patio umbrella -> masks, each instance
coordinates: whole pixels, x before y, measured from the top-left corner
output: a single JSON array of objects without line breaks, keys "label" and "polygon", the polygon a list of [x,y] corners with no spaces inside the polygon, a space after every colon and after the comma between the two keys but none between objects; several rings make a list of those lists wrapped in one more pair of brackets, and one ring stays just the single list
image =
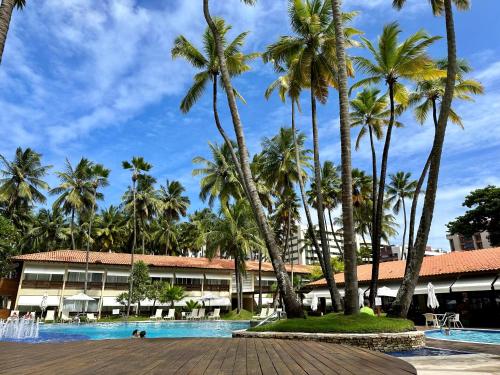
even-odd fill
[{"label": "patio umbrella", "polygon": [[41,299],[40,306],[42,312],[41,316],[43,317],[43,314],[47,307],[48,303],[48,297],[47,292],[45,292]]},{"label": "patio umbrella", "polygon": [[377,294],[378,297],[396,297],[397,295],[397,290],[392,289],[388,287],[384,286],[384,287],[379,288]]},{"label": "patio umbrella", "polygon": [[208,306],[210,307],[210,301],[213,300],[217,299],[219,298],[210,293],[206,293],[208,294],[205,294],[198,300],[204,303],[207,302],[208,302]]},{"label": "patio umbrella", "polygon": [[427,306],[433,310],[439,307],[439,303],[436,296],[433,284],[430,281],[427,286],[428,292]]},{"label": "patio umbrella", "polygon": [[[83,302],[87,303],[89,301],[94,301],[95,299],[89,296],[84,293],[78,293],[78,294],[68,297],[65,298],[66,301]],[[84,308],[83,304],[82,303],[82,313]],[[76,310],[76,305],[75,308]]]},{"label": "patio umbrella", "polygon": [[360,307],[363,307],[364,305],[364,291],[360,288],[358,288],[358,299],[359,303],[358,301]]},{"label": "patio umbrella", "polygon": [[312,296],[311,305],[311,307],[310,305],[312,311],[316,311],[318,307],[318,298],[316,294],[313,294]]}]

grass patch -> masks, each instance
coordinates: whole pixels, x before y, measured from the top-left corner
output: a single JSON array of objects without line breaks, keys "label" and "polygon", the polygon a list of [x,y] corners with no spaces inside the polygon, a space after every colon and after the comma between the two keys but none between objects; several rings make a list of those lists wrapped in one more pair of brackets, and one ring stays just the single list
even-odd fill
[{"label": "grass patch", "polygon": [[250,328],[249,331],[263,332],[263,331],[286,332],[328,333],[383,333],[402,332],[414,330],[414,324],[411,320],[372,316],[365,314],[361,314],[346,316],[340,313],[332,313],[321,317],[308,317],[305,319],[290,319],[278,321],[272,323],[257,327]]},{"label": "grass patch", "polygon": [[236,309],[231,311],[226,314],[222,315],[222,319],[225,320],[251,320],[254,314],[251,312],[247,310],[242,309],[239,314],[238,314]]},{"label": "grass patch", "polygon": [[[110,316],[108,317],[100,317],[102,318],[97,321],[102,322],[122,322],[127,321],[127,317],[122,317]],[[128,319],[128,321],[143,321],[150,320],[149,315],[147,316],[138,316],[130,315]]]}]

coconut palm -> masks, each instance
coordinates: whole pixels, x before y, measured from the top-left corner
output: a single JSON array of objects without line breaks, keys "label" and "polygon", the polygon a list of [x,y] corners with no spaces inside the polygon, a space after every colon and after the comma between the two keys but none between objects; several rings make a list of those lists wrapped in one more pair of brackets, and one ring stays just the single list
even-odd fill
[{"label": "coconut palm", "polygon": [[186,296],[184,288],[180,286],[172,285],[168,283],[165,283],[160,293],[160,297],[159,299],[161,303],[170,303],[172,308],[176,302],[180,301]]},{"label": "coconut palm", "polygon": [[[438,183],[440,165],[447,124],[453,99],[457,73],[456,38],[454,26],[453,11],[452,3],[460,10],[467,10],[470,6],[470,0],[431,0],[432,12],[437,16],[444,14],[446,30],[447,50],[447,63],[445,88],[441,102],[439,117],[432,148],[427,184],[421,218],[413,251],[409,255],[403,281],[389,313],[392,316],[406,317],[410,306],[414,290],[416,286],[424,256],[433,216]],[[401,8],[406,0],[393,0],[393,5],[397,8]]]},{"label": "coconut palm", "polygon": [[50,190],[50,194],[55,195],[59,195],[53,203],[53,208],[61,207],[65,213],[70,214],[70,229],[72,249],[76,250],[76,245],[74,232],[75,220],[75,215],[80,214],[86,209],[90,208],[92,204],[93,194],[93,189],[91,181],[91,171],[94,164],[89,160],[83,157],[74,168],[68,159],[66,159],[65,171],[61,172],[55,172],[61,182],[58,186]]},{"label": "coconut palm", "polygon": [[[407,100],[408,93],[400,81],[404,79],[414,81],[439,78],[443,76],[443,71],[437,68],[426,52],[427,48],[439,38],[432,37],[422,30],[413,34],[398,45],[398,37],[401,32],[400,26],[396,22],[385,25],[376,47],[367,39],[363,37],[363,44],[373,56],[374,62],[364,57],[354,57],[357,67],[368,76],[354,84],[352,88],[385,82],[388,87],[388,91],[390,110],[381,162],[380,175],[378,179],[378,192],[384,192],[389,152],[393,127],[395,123],[396,109],[396,101],[404,104]],[[379,250],[380,246],[380,231],[382,216],[382,208],[384,201],[384,193],[377,196],[372,248],[373,254],[373,263],[370,290],[370,304],[374,306],[377,287],[380,256]]]},{"label": "coconut palm", "polygon": [[178,181],[171,181],[167,180],[165,186],[161,185],[159,191],[159,199],[161,202],[161,207],[162,215],[175,221],[179,220],[181,216],[182,217],[186,216],[188,207],[189,207],[190,203],[189,197],[185,195],[181,195],[185,192],[184,186]]},{"label": "coconut palm", "polygon": [[389,175],[390,183],[387,187],[387,201],[391,204],[393,204],[393,211],[397,216],[402,208],[404,228],[403,226],[402,251],[401,259],[403,259],[405,251],[405,242],[407,227],[407,217],[405,200],[413,197],[415,193],[415,189],[417,185],[417,181],[411,180],[411,173],[400,171],[395,174]]},{"label": "coconut palm", "polygon": [[[446,78],[442,78],[434,80],[418,82],[415,90],[409,95],[409,106],[415,106],[414,111],[414,115],[418,122],[422,124],[425,122],[431,113],[435,129],[437,129],[438,123],[438,115],[440,107],[440,103],[445,91]],[[454,90],[454,98],[467,101],[473,101],[472,95],[482,94],[484,90],[483,86],[478,82],[472,79],[464,79],[464,75],[472,70],[469,64],[464,60],[457,60],[457,79]],[[430,153],[425,164],[416,186],[410,211],[408,251],[412,253],[414,241],[414,231],[418,199],[430,165],[432,152]],[[450,107],[449,116],[450,121],[458,126],[463,127],[461,117]],[[447,61],[444,59],[437,62],[437,66],[443,70],[447,68]]]},{"label": "coconut palm", "polygon": [[41,155],[30,148],[24,149],[17,147],[13,161],[9,161],[2,155],[0,155],[0,161],[2,165],[0,184],[0,202],[6,215],[15,224],[18,229],[22,227],[22,223],[34,203],[45,203],[46,198],[42,191],[49,188],[48,184],[42,180],[51,166],[43,166],[41,163]]},{"label": "coconut palm", "polygon": [[126,229],[125,225],[126,219],[122,212],[116,206],[111,205],[107,209],[103,210],[97,218],[96,229],[96,239],[100,246],[101,250],[110,252],[118,247],[122,238],[126,236]]},{"label": "coconut palm", "polygon": [[[152,165],[145,161],[143,157],[133,157],[131,161],[122,161],[122,167],[127,170],[130,170],[132,174],[131,178],[132,180],[132,185],[133,227],[133,238],[131,254],[131,275],[133,274],[134,268],[134,254],[136,246],[137,236],[136,200],[137,192],[136,186],[138,179],[144,176],[152,167]],[[130,314],[131,298],[133,288],[133,278],[129,276],[129,289],[127,307],[127,320]]]},{"label": "coconut palm", "polygon": [[[263,56],[265,61],[273,61],[275,65],[290,64],[290,79],[310,88],[311,114],[313,137],[313,150],[314,172],[317,200],[317,212],[324,263],[328,275],[332,275],[325,223],[324,219],[323,198],[321,190],[321,166],[319,156],[319,141],[317,121],[316,106],[318,100],[322,103],[327,102],[329,87],[336,87],[336,72],[335,34],[332,22],[332,9],[329,1],[317,0],[297,0],[290,4],[289,12],[291,25],[295,35],[282,37],[275,43],[268,46]],[[361,32],[353,28],[346,27],[343,34],[350,46],[357,45],[351,37]],[[343,15],[344,23],[350,21],[357,13],[348,13]],[[332,296],[336,310],[339,306],[339,296]],[[336,288],[332,286],[331,290],[335,293]],[[351,76],[353,73],[349,64]]]},{"label": "coconut palm", "polygon": [[[219,60],[218,60],[214,35],[208,26],[203,35],[203,50],[205,55],[194,46],[187,38],[182,35],[176,38],[171,52],[173,58],[183,57],[196,68],[202,70],[194,76],[194,83],[182,101],[180,108],[183,113],[187,113],[196,102],[203,94],[209,81],[212,81],[212,102],[214,118],[217,128],[228,148],[238,175],[242,178],[242,171],[232,142],[222,126],[219,118],[217,105],[219,77],[221,73]],[[214,18],[214,24],[218,31],[224,51],[225,60],[229,74],[232,77],[242,74],[250,69],[248,62],[257,57],[258,53],[245,54],[240,51],[249,32],[240,33],[229,45],[226,39],[226,35],[232,26],[226,24],[224,20],[220,18]],[[233,93],[244,102],[243,98],[233,87]]]},{"label": "coconut palm", "polygon": [[174,252],[178,252],[177,246],[180,235],[179,230],[179,226],[174,219],[167,217],[163,217],[153,222],[151,230],[153,238],[159,243],[157,244],[164,246],[165,251],[165,255],[173,254]]},{"label": "coconut palm", "polygon": [[231,198],[239,199],[243,197],[243,189],[240,181],[237,175],[234,164],[230,156],[230,150],[226,143],[221,146],[209,142],[209,146],[213,160],[209,160],[199,156],[194,158],[192,163],[204,165],[198,169],[194,169],[192,173],[195,176],[201,175],[203,176],[200,182],[201,189],[200,194],[200,198],[204,201],[208,199],[209,206],[212,207],[217,197],[220,201],[221,205],[227,205]]},{"label": "coconut palm", "polygon": [[219,254],[232,257],[234,259],[235,275],[237,290],[237,298],[238,302],[237,309],[238,313],[242,308],[242,275],[246,274],[245,263],[246,257],[252,252],[264,246],[264,244],[258,230],[257,224],[251,214],[251,210],[246,200],[241,199],[232,205],[225,206],[221,206],[221,215],[216,221],[211,229],[206,235],[207,241],[206,255],[210,259]]},{"label": "coconut palm", "polygon": [[[223,86],[226,93],[229,108],[238,146],[239,154],[238,153],[241,170],[241,179],[256,221],[266,244],[273,268],[276,275],[278,286],[282,295],[288,317],[303,317],[304,313],[293,289],[284,264],[280,256],[280,251],[273,232],[267,219],[253,176],[250,166],[249,153],[246,143],[242,122],[240,117],[236,100],[236,96],[233,90],[229,68],[225,57],[223,40],[210,13],[209,6],[209,0],[203,0],[203,10],[205,19],[215,39],[216,53],[219,60],[220,69]],[[246,3],[252,3],[252,0],[245,0]]]},{"label": "coconut palm", "polygon": [[31,248],[47,251],[58,249],[65,243],[68,238],[68,229],[66,220],[61,209],[56,207],[54,210],[44,208],[40,209],[35,218],[33,223],[26,236]]},{"label": "coconut palm", "polygon": [[21,10],[26,6],[26,0],[2,0],[0,7],[0,64],[1,64],[7,36],[9,29],[12,15],[14,8]]},{"label": "coconut palm", "polygon": [[102,164],[93,164],[90,168],[90,182],[91,188],[93,192],[89,223],[88,226],[87,244],[86,251],[86,265],[85,272],[84,293],[87,293],[87,285],[89,258],[90,247],[92,228],[93,221],[95,213],[96,201],[98,198],[102,199],[102,193],[98,192],[99,187],[104,187],[108,185],[108,179],[110,170],[105,168]]}]

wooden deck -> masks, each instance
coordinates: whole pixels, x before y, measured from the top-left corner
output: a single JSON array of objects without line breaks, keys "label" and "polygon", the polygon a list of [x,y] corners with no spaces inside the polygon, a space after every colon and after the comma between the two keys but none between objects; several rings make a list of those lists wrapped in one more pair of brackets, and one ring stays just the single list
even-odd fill
[{"label": "wooden deck", "polygon": [[89,341],[49,344],[0,343],[0,374],[192,374],[277,374],[281,375],[352,374],[380,375],[417,374],[413,366],[397,358],[363,349],[325,343],[302,341],[241,338],[237,339],[143,339]]}]

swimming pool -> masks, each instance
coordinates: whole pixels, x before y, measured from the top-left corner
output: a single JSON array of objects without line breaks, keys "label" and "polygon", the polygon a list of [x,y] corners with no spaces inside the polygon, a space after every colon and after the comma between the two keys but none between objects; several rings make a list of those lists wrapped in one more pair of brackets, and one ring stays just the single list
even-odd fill
[{"label": "swimming pool", "polygon": [[432,330],[424,332],[427,338],[436,339],[452,341],[458,341],[478,343],[487,344],[493,344],[500,345],[500,330],[467,329],[452,329],[449,336],[439,330]]},{"label": "swimming pool", "polygon": [[119,339],[130,338],[132,331],[136,329],[146,331],[146,338],[172,338],[195,337],[231,337],[232,331],[249,328],[249,322],[243,321],[205,321],[201,322],[129,322],[111,323],[79,324],[40,324],[39,337],[35,339],[9,340],[10,341],[18,341],[34,343],[51,342],[60,342],[90,340]]}]

